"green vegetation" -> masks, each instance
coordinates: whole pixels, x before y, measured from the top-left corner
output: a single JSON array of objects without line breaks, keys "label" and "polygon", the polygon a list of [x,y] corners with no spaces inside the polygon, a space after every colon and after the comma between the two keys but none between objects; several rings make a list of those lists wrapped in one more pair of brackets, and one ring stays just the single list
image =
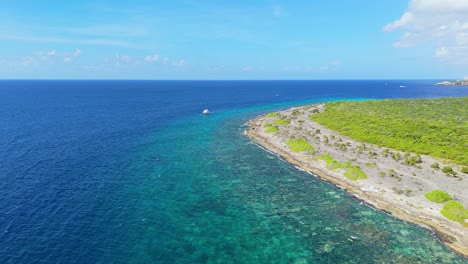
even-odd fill
[{"label": "green vegetation", "polygon": [[468,167],[462,167],[461,170],[462,173],[467,174],[468,174]]},{"label": "green vegetation", "polygon": [[[468,166],[468,153],[466,149],[468,141],[468,97],[460,97],[456,98],[420,99],[402,99],[336,102],[327,103],[325,112],[310,115],[310,119],[342,134],[358,140],[372,143],[402,151],[428,155],[449,160],[462,165]],[[400,160],[400,156],[396,154],[394,158]],[[391,153],[382,153],[386,155]]]},{"label": "green vegetation", "polygon": [[422,162],[422,160],[420,155],[418,155],[412,156],[408,154],[405,158],[405,163],[409,165],[414,166],[417,164],[423,163]]},{"label": "green vegetation", "polygon": [[452,197],[447,193],[443,191],[439,190],[433,190],[433,191],[426,193],[425,196],[429,201],[437,203],[443,203],[452,200]]},{"label": "green vegetation", "polygon": [[309,143],[305,140],[300,138],[292,138],[286,142],[286,144],[292,151],[297,152],[308,151],[312,152],[314,151],[314,147]]},{"label": "green vegetation", "polygon": [[463,220],[468,219],[468,210],[460,203],[453,200],[448,202],[447,202],[441,211],[441,214],[447,218],[453,221],[459,222],[465,226],[468,226],[468,224]]},{"label": "green vegetation", "polygon": [[353,181],[355,181],[359,179],[367,179],[367,175],[357,166],[352,166],[348,169],[347,169],[344,175],[347,178]]},{"label": "green vegetation", "polygon": [[346,169],[344,176],[349,179],[353,181],[355,181],[359,179],[367,179],[367,175],[357,166],[352,165],[350,162],[341,163],[335,160],[331,155],[327,154],[323,154],[316,158],[319,160],[323,160],[326,164],[327,169],[336,169],[341,168]]},{"label": "green vegetation", "polygon": [[334,159],[331,155],[327,154],[324,154],[317,157],[318,160],[322,160],[325,162],[326,166],[328,169],[332,169],[343,168],[343,165],[345,164],[340,163]]},{"label": "green vegetation", "polygon": [[274,117],[278,116],[278,113],[277,112],[273,112],[268,114],[267,113],[266,117]]},{"label": "green vegetation", "polygon": [[272,127],[272,124],[268,123],[266,123],[262,126],[265,128]]},{"label": "green vegetation", "polygon": [[289,119],[281,118],[276,120],[273,123],[276,125],[287,125],[291,122],[290,121]]},{"label": "green vegetation", "polygon": [[279,128],[276,126],[271,126],[267,127],[264,131],[266,133],[275,133],[279,131]]},{"label": "green vegetation", "polygon": [[444,166],[442,169],[442,172],[446,173],[448,175],[456,175],[456,173],[457,172],[453,171],[452,167],[448,166]]},{"label": "green vegetation", "polygon": [[430,167],[435,169],[439,169],[440,168],[438,163],[436,162],[435,162],[431,164]]}]

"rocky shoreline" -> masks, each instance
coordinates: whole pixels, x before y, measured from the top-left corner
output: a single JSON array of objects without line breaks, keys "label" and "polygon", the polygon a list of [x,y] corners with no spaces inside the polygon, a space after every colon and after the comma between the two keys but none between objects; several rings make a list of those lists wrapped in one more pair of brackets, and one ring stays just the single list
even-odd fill
[{"label": "rocky shoreline", "polygon": [[456,81],[446,81],[437,83],[436,85],[445,86],[468,86],[468,80],[458,80]]},{"label": "rocky shoreline", "polygon": [[[445,173],[430,167],[435,161],[443,165],[454,165],[426,156],[421,155],[422,162],[416,167],[404,164],[399,160],[394,158],[394,154],[405,155],[403,152],[353,140],[328,129],[310,120],[307,116],[325,110],[325,103],[311,106],[299,107],[279,112],[274,115],[263,115],[247,122],[250,128],[244,133],[255,142],[268,150],[281,156],[289,162],[330,182],[354,195],[369,205],[401,219],[427,227],[435,233],[437,237],[449,247],[468,258],[468,228],[460,223],[449,220],[440,213],[443,204],[434,203],[426,199],[424,194],[435,189],[441,189],[451,194],[455,199],[463,204],[468,204],[468,181],[464,176],[448,177]],[[333,157],[336,162],[351,164],[361,169],[367,175],[366,179],[351,180],[345,176],[345,170],[341,168],[330,168],[323,159],[318,158],[325,154]],[[307,151],[295,152],[285,143],[292,138],[300,138],[306,140],[314,147],[314,151]],[[265,132],[265,124],[273,124],[277,122],[278,131],[272,133]],[[280,120],[290,120],[280,125]]]}]

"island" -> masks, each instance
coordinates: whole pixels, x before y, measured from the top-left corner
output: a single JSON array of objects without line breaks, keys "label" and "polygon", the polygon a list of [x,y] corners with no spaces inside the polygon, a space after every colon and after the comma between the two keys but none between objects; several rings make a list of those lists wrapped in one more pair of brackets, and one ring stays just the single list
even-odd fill
[{"label": "island", "polygon": [[466,78],[465,80],[449,81],[440,82],[435,85],[448,86],[468,86],[468,81]]},{"label": "island", "polygon": [[343,189],[368,205],[388,213],[400,219],[421,225],[433,231],[435,235],[449,247],[465,256],[468,256],[468,154],[466,150],[468,145],[468,97],[456,98],[371,100],[331,102],[292,108],[288,110],[266,114],[248,121],[249,129],[244,133],[256,143],[306,171]]}]

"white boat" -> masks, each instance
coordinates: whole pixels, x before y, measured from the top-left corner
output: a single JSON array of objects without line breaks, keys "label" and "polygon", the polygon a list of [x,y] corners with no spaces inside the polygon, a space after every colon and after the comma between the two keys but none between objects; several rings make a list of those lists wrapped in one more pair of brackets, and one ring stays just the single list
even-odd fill
[{"label": "white boat", "polygon": [[210,113],[208,109],[204,109],[202,113],[204,114],[202,115],[208,115]]},{"label": "white boat", "polygon": [[407,86],[403,85],[400,85],[400,88],[405,88]]}]

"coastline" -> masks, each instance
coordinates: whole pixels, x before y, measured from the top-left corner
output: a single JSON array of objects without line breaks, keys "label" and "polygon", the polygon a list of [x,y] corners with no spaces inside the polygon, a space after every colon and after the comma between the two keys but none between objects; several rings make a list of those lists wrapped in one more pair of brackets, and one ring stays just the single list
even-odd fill
[{"label": "coastline", "polygon": [[[468,227],[464,227],[459,223],[449,220],[440,214],[441,204],[435,204],[428,201],[422,194],[435,186],[442,180],[447,180],[446,175],[441,176],[423,167],[416,177],[414,171],[410,176],[409,171],[414,169],[393,164],[384,158],[367,158],[363,155],[341,150],[330,144],[326,144],[309,133],[314,130],[319,131],[320,135],[344,140],[350,146],[357,146],[364,143],[343,136],[301,116],[293,117],[293,112],[302,111],[306,113],[310,106],[292,108],[278,113],[281,117],[293,118],[290,125],[280,126],[282,133],[266,133],[263,128],[264,123],[271,122],[273,118],[263,115],[248,121],[249,129],[245,131],[245,135],[262,147],[280,156],[290,163],[331,183],[351,194],[370,206],[405,221],[420,225],[430,230],[445,244],[450,248],[468,258]],[[340,163],[351,159],[364,170],[369,177],[365,179],[354,181],[347,179],[341,169],[329,169],[323,161],[315,159],[320,154],[332,154]],[[286,139],[299,135],[306,138],[316,149],[314,154],[295,152],[291,151],[286,144]],[[449,184],[444,185],[444,189],[457,193],[457,197],[466,203],[467,198],[456,186],[463,190],[467,185],[466,180],[452,183],[453,179],[449,179]],[[395,166],[396,173],[401,176],[398,180],[377,175],[376,171]],[[423,156],[424,163],[428,166],[436,159],[427,156]],[[403,196],[400,190],[401,186],[412,189]],[[313,106],[323,112],[325,107],[324,103]],[[299,131],[298,125],[306,127],[309,132]],[[367,168],[362,164],[369,164],[371,160],[375,168]],[[367,144],[372,149],[382,149],[377,145]]]},{"label": "coastline", "polygon": [[468,86],[468,80],[464,79],[466,80],[449,81],[445,81],[437,83],[436,84],[436,85],[441,86]]}]

